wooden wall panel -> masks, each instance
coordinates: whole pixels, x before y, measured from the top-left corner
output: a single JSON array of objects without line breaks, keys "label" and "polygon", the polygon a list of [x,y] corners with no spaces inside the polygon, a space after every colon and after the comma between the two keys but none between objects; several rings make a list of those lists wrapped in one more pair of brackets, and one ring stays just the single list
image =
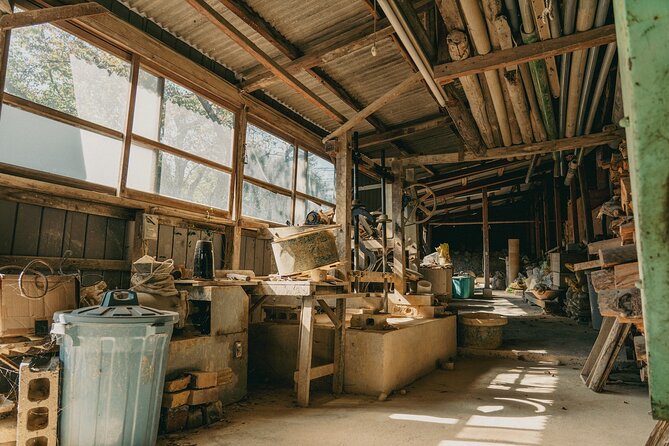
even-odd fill
[{"label": "wooden wall panel", "polygon": [[39,239],[41,222],[42,207],[28,204],[21,203],[18,207],[12,249],[12,255],[36,256],[38,252]]},{"label": "wooden wall panel", "polygon": [[11,254],[13,237],[17,210],[17,203],[1,200],[0,201],[0,255],[4,255]]}]

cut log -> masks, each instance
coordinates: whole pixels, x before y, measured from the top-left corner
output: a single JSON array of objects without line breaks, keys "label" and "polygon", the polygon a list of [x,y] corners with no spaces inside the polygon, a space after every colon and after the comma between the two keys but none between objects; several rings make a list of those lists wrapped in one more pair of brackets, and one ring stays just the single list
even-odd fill
[{"label": "cut log", "polygon": [[593,242],[588,244],[588,253],[592,255],[598,255],[600,249],[604,249],[616,247],[620,246],[623,244],[620,238],[613,238],[615,239],[610,239]]},{"label": "cut log", "polygon": [[636,283],[639,279],[639,266],[638,262],[634,262],[630,263],[622,264],[614,266],[615,284],[615,288],[621,289],[632,288],[636,287]]},{"label": "cut log", "polygon": [[591,272],[591,282],[593,287],[595,291],[599,293],[606,290],[610,290],[615,289],[615,277],[613,269],[602,269],[602,270]]},{"label": "cut log", "polygon": [[625,245],[611,248],[601,249],[599,251],[599,256],[603,267],[609,267],[624,263],[633,262],[637,261],[637,252],[635,244]]},{"label": "cut log", "polygon": [[615,317],[620,317],[630,319],[642,318],[642,306],[640,290],[637,288],[630,288],[628,289],[611,289],[598,292],[598,299],[599,309],[602,316]]},{"label": "cut log", "polygon": [[620,238],[623,244],[629,244],[635,242],[635,227],[633,222],[621,224],[619,228]]},{"label": "cut log", "polygon": [[645,340],[645,335],[634,336],[633,340],[635,352],[635,356],[638,363],[643,363],[647,362],[647,356]]},{"label": "cut log", "polygon": [[623,211],[629,214],[633,213],[633,209],[632,198],[630,177],[626,175],[620,177],[621,200],[621,204]]}]

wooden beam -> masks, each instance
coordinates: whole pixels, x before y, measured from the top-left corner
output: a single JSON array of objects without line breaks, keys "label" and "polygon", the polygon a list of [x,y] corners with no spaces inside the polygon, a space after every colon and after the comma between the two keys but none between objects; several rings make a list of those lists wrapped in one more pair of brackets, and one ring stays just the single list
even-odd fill
[{"label": "wooden beam", "polygon": [[190,5],[224,33],[232,40],[255,58],[259,62],[304,98],[322,111],[336,122],[341,123],[345,122],[345,117],[310,90],[271,58],[247,37],[238,30],[204,0],[187,0]]},{"label": "wooden beam", "polygon": [[[85,259],[87,258],[68,258],[64,265],[65,269],[69,268],[110,271],[129,271],[131,267],[131,262],[127,260]],[[26,256],[8,255],[2,255],[0,258],[0,265],[15,265],[23,267],[30,262],[37,259],[42,260],[53,266],[59,265],[63,261],[61,257]]]},{"label": "wooden beam", "polygon": [[[373,113],[401,95],[422,79],[422,75],[418,71],[374,101],[347,121],[337,129],[325,137],[322,141],[324,143],[345,133],[360,123]],[[187,0],[190,1],[200,1],[198,0]]]},{"label": "wooden beam", "polygon": [[404,230],[403,198],[405,177],[405,169],[401,164],[395,161],[391,166],[394,178],[392,185],[391,217],[393,229],[393,235],[392,246],[393,258],[394,288],[395,292],[404,295],[406,291],[406,278],[405,274],[406,264],[406,256]]},{"label": "wooden beam", "polygon": [[609,267],[625,263],[637,261],[637,250],[635,244],[629,244],[612,248],[600,249],[599,252],[599,257],[603,268],[604,267]]},{"label": "wooden beam", "polygon": [[255,11],[243,1],[235,0],[217,0],[242,20],[255,31],[262,36],[274,46],[291,59],[294,59],[302,55],[300,50],[290,42],[278,31]]},{"label": "wooden beam", "polygon": [[5,83],[7,70],[8,56],[11,31],[5,31],[0,29],[0,115],[1,115],[4,98]]},{"label": "wooden beam", "polygon": [[12,4],[9,0],[0,0],[0,15],[7,14],[11,14],[13,13],[13,9]]},{"label": "wooden beam", "polygon": [[[373,44],[393,35],[394,31],[386,19],[377,22],[377,31],[375,36],[371,23],[352,33],[346,33],[336,36],[317,46],[309,52],[284,65],[284,69],[294,75],[313,67],[326,64],[332,61]],[[268,71],[264,71],[263,66],[246,71],[242,76],[246,80],[241,87],[248,92],[266,88],[280,80]]]},{"label": "wooden beam", "polygon": [[109,11],[98,3],[92,2],[80,4],[54,7],[41,9],[17,12],[0,16],[0,29],[4,30],[66,20],[88,16],[107,13]]},{"label": "wooden beam", "polygon": [[482,188],[482,229],[483,251],[483,264],[484,286],[484,290],[490,288],[490,252],[489,239],[488,198],[488,192],[486,188]]},{"label": "wooden beam", "polygon": [[247,115],[248,111],[247,107],[243,107],[236,120],[235,133],[234,160],[234,164],[235,168],[233,173],[234,189],[232,203],[232,216],[235,223],[232,233],[231,269],[240,269],[241,261],[242,250],[241,246],[242,242],[242,228],[240,224],[240,219],[242,216],[242,195],[244,178],[246,138],[247,120]]},{"label": "wooden beam", "polygon": [[499,159],[513,157],[520,157],[528,155],[539,154],[571,150],[581,147],[592,147],[616,142],[620,140],[624,137],[624,131],[620,130],[612,131],[580,136],[571,138],[566,138],[529,144],[525,144],[493,149],[489,149],[485,155],[480,156],[467,153],[461,158],[458,153],[451,153],[428,155],[421,155],[402,159],[401,162],[407,167],[425,164],[425,165],[455,163],[493,159]]},{"label": "wooden beam", "polygon": [[435,66],[434,71],[435,80],[442,84],[451,82],[460,77],[466,76],[538,60],[592,47],[608,44],[616,40],[615,25],[607,25],[599,28],[558,38],[515,47],[510,49],[492,52],[485,55],[474,56],[461,61],[452,62]]},{"label": "wooden beam", "polygon": [[447,116],[439,115],[439,116],[419,122],[393,128],[383,133],[369,134],[361,135],[359,148],[366,148],[386,143],[412,135],[423,132],[448,126],[453,121]]},{"label": "wooden beam", "polygon": [[128,107],[126,117],[125,131],[123,137],[119,174],[119,180],[117,188],[117,195],[121,196],[125,193],[127,181],[133,129],[135,108],[139,78],[140,62],[140,57],[133,53],[132,57],[130,87],[128,102]]}]

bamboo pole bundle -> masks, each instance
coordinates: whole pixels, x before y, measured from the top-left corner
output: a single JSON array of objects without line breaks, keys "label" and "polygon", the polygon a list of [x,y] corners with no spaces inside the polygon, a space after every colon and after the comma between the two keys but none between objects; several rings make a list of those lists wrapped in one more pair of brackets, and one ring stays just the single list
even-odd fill
[{"label": "bamboo pole bundle", "polygon": [[[538,38],[542,41],[550,39],[552,37],[548,18],[550,11],[545,11],[546,7],[543,0],[532,0],[532,8],[534,12],[534,19]],[[556,61],[555,62],[555,57],[550,57],[545,60],[550,89],[552,96],[556,98],[560,96],[560,86]]]},{"label": "bamboo pole bundle", "polygon": [[[460,5],[476,50],[479,55],[484,55],[490,53],[492,48],[485,21],[477,0],[460,0]],[[512,145],[512,135],[501,83],[497,72],[493,70],[484,72],[490,93],[500,129],[504,146],[508,146]]]},{"label": "bamboo pole bundle", "polygon": [[536,97],[530,70],[528,64],[520,64],[519,69],[530,109],[530,117],[534,138],[538,142],[547,141],[547,136],[543,121],[542,121],[538,102]]},{"label": "bamboo pole bundle", "polygon": [[[595,66],[598,60],[600,47],[593,47],[588,50],[587,65],[586,63],[585,72],[578,112],[576,135],[582,135],[586,116],[587,113],[585,109],[589,98],[593,80],[595,73]],[[600,0],[597,9],[594,21],[594,27],[602,27],[606,22],[611,0]],[[595,105],[593,100],[593,105]]]},{"label": "bamboo pole bundle", "polygon": [[[548,140],[557,139],[557,133],[551,95],[545,62],[542,60],[536,60],[528,63],[536,95],[546,132]],[[521,35],[525,44],[538,42],[537,35],[535,29],[533,16],[529,0],[519,0],[520,4],[521,18],[522,22]]]},{"label": "bamboo pole bundle", "polygon": [[488,116],[488,120],[491,126],[493,133],[493,138],[495,142],[495,146],[498,147],[503,146],[503,143],[500,128],[497,117],[493,104],[492,99],[486,78],[483,73],[478,73],[478,77],[485,103],[489,105],[486,106],[486,111]]},{"label": "bamboo pole bundle", "polygon": [[[587,54],[587,50],[578,50],[573,53],[570,72],[569,87],[567,103],[565,129],[565,137],[569,138],[575,136],[576,132],[576,125],[578,110],[583,83]],[[593,26],[595,16],[597,0],[582,0],[579,2],[576,19],[576,32],[582,32],[588,30]]]},{"label": "bamboo pole bundle", "polygon": [[[505,85],[517,124],[522,142],[530,144],[533,140],[533,130],[531,122],[529,108],[525,97],[524,88],[520,72],[517,66],[512,66],[502,70]],[[500,44],[501,49],[508,49],[512,48],[514,44],[510,26],[505,17],[499,14],[501,11],[501,4],[499,4],[499,10],[494,7],[493,2],[496,0],[484,0],[484,6],[486,9],[486,13],[490,15],[488,18],[494,25],[494,30]]]},{"label": "bamboo pole bundle", "polygon": [[[487,116],[486,108],[478,77],[472,75],[459,78],[471,109],[472,115],[478,127],[485,145],[489,148],[495,147],[492,129]],[[448,52],[453,61],[464,60],[470,56],[470,48],[467,35],[462,30],[454,30],[448,34],[447,39]]]},{"label": "bamboo pole bundle", "polygon": [[[572,57],[571,53],[562,55],[560,71],[560,80],[561,94],[559,100],[559,138],[565,138],[567,102],[569,85],[569,75]],[[565,0],[564,6],[563,35],[570,35],[574,32],[577,0]]]},{"label": "bamboo pole bundle", "polygon": [[503,70],[498,70],[498,74],[503,94],[504,101],[507,112],[513,145],[523,144],[523,139],[518,122],[511,99],[505,76]]}]

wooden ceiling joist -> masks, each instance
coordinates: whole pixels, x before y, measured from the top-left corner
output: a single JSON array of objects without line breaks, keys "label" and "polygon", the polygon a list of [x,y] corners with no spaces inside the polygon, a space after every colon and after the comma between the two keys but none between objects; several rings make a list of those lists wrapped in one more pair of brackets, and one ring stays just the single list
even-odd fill
[{"label": "wooden ceiling joist", "polygon": [[614,144],[621,140],[624,136],[624,130],[613,130],[615,131],[604,132],[581,136],[513,146],[501,148],[489,149],[485,155],[481,156],[465,153],[462,157],[457,153],[448,153],[428,155],[420,155],[402,159],[402,164],[407,167],[419,165],[425,165],[442,164],[507,158],[572,150],[579,148],[593,147],[606,144]]},{"label": "wooden ceiling joist", "polygon": [[595,29],[562,37],[515,47],[510,49],[492,52],[485,55],[474,56],[463,60],[446,63],[434,67],[434,74],[436,81],[443,84],[451,82],[458,78],[529,62],[606,44],[616,41],[615,25],[607,25]]},{"label": "wooden ceiling joist", "polygon": [[[385,18],[377,24],[377,30],[375,36],[370,25],[350,33],[338,35],[319,45],[311,51],[295,59],[284,65],[285,70],[292,74],[297,74],[304,70],[328,63],[353,52],[371,45],[392,35],[394,31]],[[265,71],[261,66],[250,70],[242,75],[246,80],[243,84],[243,89],[248,92],[252,92],[256,90],[265,88],[279,81],[271,72]]]},{"label": "wooden ceiling joist", "polygon": [[79,4],[53,7],[42,9],[16,12],[14,13],[7,13],[0,16],[0,29],[4,30],[41,24],[55,22],[105,13],[109,11],[101,5],[93,2]]},{"label": "wooden ceiling joist", "polygon": [[[357,113],[336,130],[332,132],[323,139],[323,143],[342,135],[363,121],[369,116],[390,102],[398,97],[421,80],[423,76],[418,72],[415,73],[387,92]],[[420,163],[414,165],[420,165]]]},{"label": "wooden ceiling joist", "polygon": [[365,148],[380,145],[386,143],[412,135],[447,126],[452,123],[449,116],[440,115],[434,118],[416,123],[394,128],[382,133],[370,134],[362,135],[360,141],[360,148]]},{"label": "wooden ceiling joist", "polygon": [[338,123],[344,123],[345,117],[310,90],[271,58],[247,37],[238,30],[219,13],[204,0],[187,0],[189,4],[236,43],[249,53],[259,62],[308,101],[314,105]]}]

